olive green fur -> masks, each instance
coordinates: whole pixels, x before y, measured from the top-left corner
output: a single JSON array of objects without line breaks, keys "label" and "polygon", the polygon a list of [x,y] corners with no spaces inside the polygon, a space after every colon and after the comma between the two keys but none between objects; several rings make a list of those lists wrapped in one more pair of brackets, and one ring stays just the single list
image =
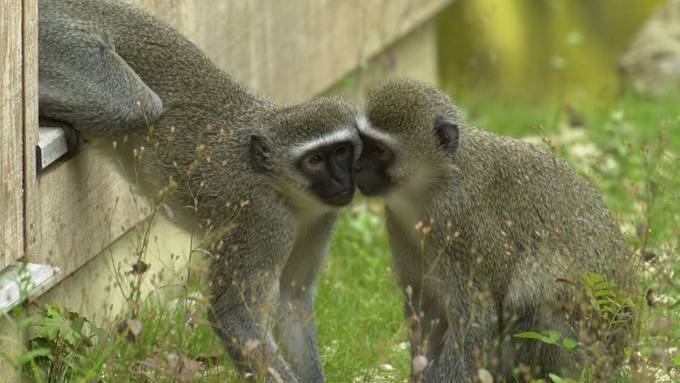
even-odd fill
[{"label": "olive green fur", "polygon": [[[386,218],[391,251],[400,287],[405,291],[405,313],[411,325],[412,355],[425,354],[431,364],[422,375],[413,376],[426,382],[454,382],[473,381],[479,368],[486,368],[500,378],[512,380],[520,364],[529,365],[537,378],[553,372],[561,376],[577,376],[583,361],[582,346],[572,350],[531,340],[523,341],[511,336],[522,331],[559,331],[563,336],[590,343],[596,336],[584,321],[583,307],[590,304],[583,296],[581,277],[585,272],[597,273],[621,287],[628,285],[626,251],[622,235],[601,198],[581,175],[551,152],[516,139],[502,136],[468,125],[463,121],[448,95],[432,86],[411,80],[399,79],[382,84],[370,92],[365,109],[365,116],[370,127],[390,139],[383,143],[395,152],[395,159],[388,171],[394,186],[385,196]],[[438,117],[458,126],[458,143],[456,149],[448,152],[438,143],[433,126]]]}]

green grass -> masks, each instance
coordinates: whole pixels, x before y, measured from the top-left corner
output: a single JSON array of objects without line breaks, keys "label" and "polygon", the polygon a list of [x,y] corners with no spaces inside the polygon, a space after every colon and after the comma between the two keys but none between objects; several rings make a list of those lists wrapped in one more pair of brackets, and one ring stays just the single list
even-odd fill
[{"label": "green grass", "polygon": [[[557,150],[588,177],[613,211],[630,244],[632,257],[637,258],[640,291],[639,336],[631,351],[637,361],[618,382],[653,381],[653,376],[676,374],[669,381],[679,381],[680,349],[680,280],[675,276],[680,275],[680,183],[680,98],[654,100],[628,95],[609,105],[593,104],[575,112],[583,122],[583,127],[569,128],[565,122],[570,116],[559,103],[525,103],[478,96],[461,100],[463,113],[472,123],[493,131],[517,137],[542,134],[557,146]],[[330,257],[320,279],[316,301],[319,343],[328,382],[406,382],[410,364],[403,325],[401,296],[391,271],[388,248],[379,201],[359,198],[350,209],[344,210],[332,243]],[[152,296],[144,301],[140,310],[141,332],[127,340],[114,329],[104,329],[113,336],[94,338],[98,343],[80,348],[70,362],[73,382],[88,374],[99,376],[104,381],[150,381],[149,375],[160,382],[182,380],[183,374],[201,382],[232,381],[236,378],[225,355],[205,319],[206,300],[200,298],[189,305],[181,294],[173,296]],[[179,361],[182,357],[203,363],[199,370],[193,371]],[[53,354],[75,352],[57,343],[50,346]],[[640,249],[655,256],[651,263],[640,260]],[[198,283],[189,290],[200,290]],[[649,229],[646,233],[639,233],[642,227]]]},{"label": "green grass", "polygon": [[[329,264],[322,274],[316,302],[320,345],[325,362],[325,369],[329,382],[338,382],[356,379],[360,382],[370,382],[378,376],[390,376],[397,381],[404,381],[408,373],[409,359],[407,352],[398,348],[399,344],[405,340],[405,332],[400,331],[403,320],[401,295],[391,272],[387,242],[382,218],[371,210],[377,211],[380,207],[361,201],[353,210],[344,213],[332,243]],[[387,363],[399,371],[390,373],[379,367]]]}]

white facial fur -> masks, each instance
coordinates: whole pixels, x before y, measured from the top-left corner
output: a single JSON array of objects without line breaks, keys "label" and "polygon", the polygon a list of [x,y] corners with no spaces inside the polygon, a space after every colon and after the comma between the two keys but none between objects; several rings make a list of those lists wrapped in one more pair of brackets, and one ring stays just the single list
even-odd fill
[{"label": "white facial fur", "polygon": [[396,148],[397,142],[395,138],[387,134],[372,127],[367,117],[362,115],[357,118],[357,126],[360,133],[373,139],[386,144],[393,148]]},{"label": "white facial fur", "polygon": [[[317,138],[310,141],[293,146],[290,150],[291,154],[296,158],[301,156],[305,153],[317,147],[345,141],[359,142],[356,132],[350,129],[343,129],[331,132],[328,134]],[[356,159],[361,152],[360,148],[355,148],[354,154]]]}]

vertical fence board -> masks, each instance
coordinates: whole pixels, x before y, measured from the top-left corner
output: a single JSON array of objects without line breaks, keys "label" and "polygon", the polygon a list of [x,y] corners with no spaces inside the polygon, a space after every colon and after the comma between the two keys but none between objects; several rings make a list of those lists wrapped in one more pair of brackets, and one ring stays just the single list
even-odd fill
[{"label": "vertical fence board", "polygon": [[25,254],[30,255],[37,243],[40,227],[36,223],[40,216],[40,201],[39,197],[36,161],[36,149],[38,138],[38,13],[37,0],[23,0],[23,106],[24,124],[23,128],[24,138],[24,238]]},{"label": "vertical fence board", "polygon": [[23,119],[22,68],[22,7],[21,0],[3,0],[0,4],[0,270],[6,266],[23,253]]}]

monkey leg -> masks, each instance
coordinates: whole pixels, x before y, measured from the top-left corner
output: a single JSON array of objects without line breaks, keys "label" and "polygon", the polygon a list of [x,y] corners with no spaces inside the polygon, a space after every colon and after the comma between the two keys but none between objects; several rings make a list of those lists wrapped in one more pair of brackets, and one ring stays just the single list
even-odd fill
[{"label": "monkey leg", "polygon": [[316,328],[313,303],[313,294],[309,293],[296,297],[292,296],[287,292],[281,294],[279,306],[277,329],[277,338],[282,348],[283,354],[301,382],[324,382],[324,377],[320,357],[317,345]]},{"label": "monkey leg", "polygon": [[425,372],[423,381],[429,383],[458,383],[475,381],[479,367],[492,370],[491,366],[497,363],[493,353],[496,326],[498,318],[493,302],[489,300],[488,295],[476,293],[474,288],[460,286],[453,289],[451,297],[445,297],[449,301],[446,330],[442,338],[442,342],[439,354],[435,355],[431,365]]},{"label": "monkey leg", "polygon": [[[275,340],[271,333],[272,318],[266,310],[272,303],[263,295],[274,294],[263,290],[258,292],[248,289],[242,292],[235,292],[233,288],[225,287],[220,296],[214,297],[213,306],[209,312],[209,318],[212,323],[217,334],[224,344],[226,349],[240,370],[244,372],[250,372],[259,377],[263,377],[266,382],[279,382],[279,378],[287,383],[292,382],[297,383],[298,379],[282,356]],[[243,305],[241,296],[250,296],[252,305]]]},{"label": "monkey leg", "polygon": [[289,255],[295,228],[284,208],[271,205],[266,210],[255,195],[242,212],[243,220],[234,231],[224,239],[224,253],[214,261],[211,270],[211,290],[212,306],[209,312],[209,317],[217,334],[221,339],[230,355],[242,372],[251,372],[257,376],[263,377],[266,382],[277,382],[296,383],[300,381],[285,358],[273,333],[279,296],[276,286],[280,273]]},{"label": "monkey leg", "polygon": [[506,362],[502,370],[503,376],[509,380],[513,377],[523,377],[518,374],[518,367],[522,366],[530,368],[522,373],[536,379],[541,378],[548,378],[548,373],[554,373],[560,376],[569,377],[579,363],[579,352],[575,349],[569,349],[559,344],[548,344],[538,340],[517,338],[513,335],[523,332],[537,332],[542,333],[550,331],[558,332],[561,339],[567,338],[577,340],[578,336],[569,318],[572,317],[562,310],[555,310],[553,304],[543,302],[538,305],[511,309],[503,315],[508,318],[500,348],[500,359]]},{"label": "monkey leg", "polygon": [[[409,339],[412,362],[417,357],[425,356],[428,361],[436,360],[441,352],[443,341],[447,326],[446,313],[436,292],[429,287],[430,283],[426,279],[427,272],[423,270],[424,265],[419,255],[420,248],[407,243],[395,242],[395,238],[404,238],[400,227],[388,217],[387,226],[390,236],[392,261],[396,272],[404,299],[404,318],[409,331]],[[415,364],[411,363],[411,382],[419,382],[422,377],[422,372],[414,373]]]},{"label": "monkey leg", "polygon": [[280,278],[280,296],[279,313],[280,319],[278,337],[286,358],[302,382],[324,382],[322,366],[318,349],[314,311],[314,293],[317,280],[326,255],[336,214],[329,214],[311,222],[301,225],[298,230],[298,237]]},{"label": "monkey leg", "polygon": [[[430,296],[426,295],[419,283],[415,283],[411,288],[411,294],[405,294],[404,314],[409,330],[409,339],[411,350],[411,361],[418,356],[424,355],[428,361],[436,361],[441,353],[444,342],[444,338],[448,325],[445,313],[437,302]],[[411,365],[411,382],[417,382],[421,373],[415,373],[413,362]]]},{"label": "monkey leg", "polygon": [[[559,279],[567,281],[579,281],[578,272],[569,270],[551,274],[551,263],[555,259],[546,255],[531,258],[547,263],[531,266],[541,271],[532,271],[528,277],[515,279],[509,286],[503,304],[503,324],[501,341],[499,349],[500,357],[505,363],[502,370],[505,377],[518,377],[519,367],[523,366],[521,378],[548,378],[548,374],[552,373],[565,377],[571,377],[581,363],[581,346],[571,349],[564,346],[563,339],[567,338],[575,341],[584,340],[579,336],[583,334],[581,326],[584,318],[582,310],[591,303],[583,296],[580,286],[576,283],[558,282]],[[540,340],[519,338],[514,336],[521,332],[558,333],[557,344],[549,344]],[[552,250],[551,254],[558,254],[560,250]]]},{"label": "monkey leg", "polygon": [[144,127],[158,119],[162,110],[161,100],[139,77],[115,51],[113,43],[102,34],[93,32],[94,28],[74,19],[40,24],[39,69],[39,113],[41,117],[63,122],[84,133],[91,133],[97,135],[112,135],[125,133],[133,129]]}]

